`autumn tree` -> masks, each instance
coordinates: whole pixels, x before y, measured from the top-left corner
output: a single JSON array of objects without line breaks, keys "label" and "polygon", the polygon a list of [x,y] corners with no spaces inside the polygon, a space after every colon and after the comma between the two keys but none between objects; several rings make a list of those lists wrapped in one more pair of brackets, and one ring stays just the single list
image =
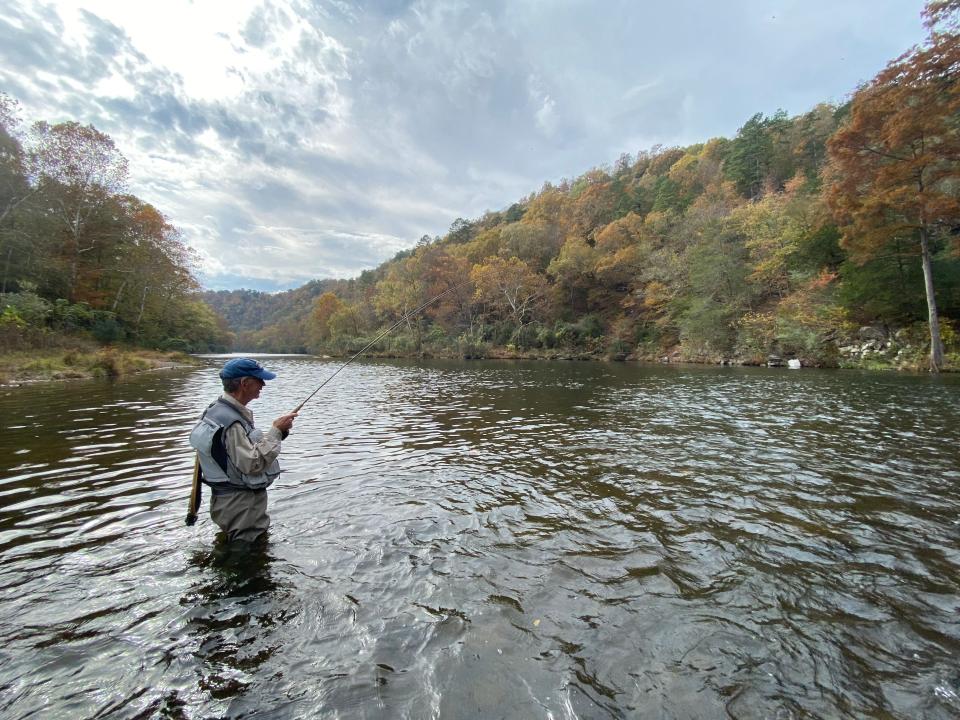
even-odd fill
[{"label": "autumn tree", "polygon": [[[761,295],[773,295],[782,299],[792,290],[795,280],[806,280],[810,277],[797,278],[804,256],[809,257],[808,246],[817,240],[830,220],[819,193],[813,194],[805,191],[806,177],[800,172],[788,182],[783,192],[768,194],[758,201],[737,208],[732,214],[732,219],[744,237],[752,268],[750,280],[756,284]],[[821,267],[806,268],[808,276],[820,273]]]},{"label": "autumn tree", "polygon": [[448,331],[452,331],[459,327],[472,329],[474,319],[473,304],[473,296],[475,289],[470,280],[471,264],[462,257],[450,253],[443,247],[434,245],[423,251],[419,260],[421,271],[427,286],[426,295],[430,298],[443,294],[439,299],[424,309],[424,314]]},{"label": "autumn tree", "polygon": [[525,263],[517,258],[504,259],[494,256],[482,264],[474,267],[471,273],[471,280],[475,283],[477,299],[490,305],[506,316],[511,317],[518,330],[531,321],[536,308],[542,304],[548,285],[546,278],[535,272]]},{"label": "autumn tree", "polygon": [[7,95],[0,93],[0,227],[11,213],[30,194],[30,187],[26,173],[24,153],[22,145],[17,135],[19,124],[17,113],[17,103]]},{"label": "autumn tree", "polygon": [[128,174],[127,161],[118,150],[111,138],[90,125],[84,126],[72,121],[53,125],[39,121],[32,127],[32,146],[29,155],[30,170],[63,234],[62,254],[68,266],[67,293],[72,300],[76,291],[81,260],[95,248],[103,236],[94,228],[96,217],[109,202],[111,197],[125,190]]},{"label": "autumn tree", "polygon": [[633,212],[607,225],[597,235],[595,245],[596,264],[594,270],[599,279],[615,287],[629,288],[641,270],[645,256],[649,250],[648,243],[645,243],[644,220]]},{"label": "autumn tree", "polygon": [[560,245],[558,232],[551,225],[540,222],[526,222],[522,221],[505,225],[501,228],[499,254],[503,258],[518,257],[538,272],[544,270],[557,252]]},{"label": "autumn tree", "polygon": [[572,310],[586,310],[586,294],[595,281],[594,273],[597,263],[597,250],[581,237],[572,234],[564,243],[558,255],[547,268],[548,275],[556,281],[556,292],[561,295],[562,302]]},{"label": "autumn tree", "polygon": [[[392,320],[403,320],[407,328],[415,337],[417,352],[422,349],[423,323],[422,314],[418,313],[414,316],[410,313],[428,299],[426,283],[421,270],[423,254],[429,247],[425,245],[417,250],[414,255],[391,266],[384,279],[376,285],[377,293],[374,300],[376,310]],[[350,323],[341,323],[344,328]]]},{"label": "autumn tree", "polygon": [[918,250],[923,271],[931,343],[930,371],[938,372],[944,363],[931,260],[933,242],[945,231],[960,224],[960,202],[957,195],[960,178],[960,34],[957,29],[960,0],[949,0],[929,4],[923,14],[930,33],[926,43],[894,60],[853,98],[848,121],[829,141],[830,156],[828,201],[843,231],[844,244],[855,258],[865,260],[887,252],[892,241],[911,241]]},{"label": "autumn tree", "polygon": [[339,299],[335,293],[328,291],[319,296],[315,301],[307,325],[307,334],[310,344],[318,348],[331,337],[330,318],[344,307],[344,303]]}]

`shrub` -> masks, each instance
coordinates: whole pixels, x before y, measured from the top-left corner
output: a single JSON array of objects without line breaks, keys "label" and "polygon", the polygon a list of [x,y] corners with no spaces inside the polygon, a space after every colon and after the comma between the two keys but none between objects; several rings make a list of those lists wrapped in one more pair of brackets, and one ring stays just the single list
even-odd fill
[{"label": "shrub", "polygon": [[600,320],[596,315],[588,314],[579,319],[576,325],[578,333],[581,338],[598,338],[604,335],[604,329]]},{"label": "shrub", "polygon": [[541,327],[537,335],[537,341],[540,347],[551,349],[556,348],[558,344],[557,334],[554,330],[547,327]]},{"label": "shrub", "polygon": [[516,329],[512,334],[510,338],[510,344],[521,349],[527,349],[539,346],[538,337],[538,331],[535,326],[528,324]]},{"label": "shrub", "polygon": [[0,327],[4,327],[16,329],[21,329],[26,327],[27,323],[17,310],[13,306],[6,305],[0,313]]},{"label": "shrub", "polygon": [[110,349],[97,354],[90,366],[91,371],[95,377],[117,377],[123,373],[123,357]]},{"label": "shrub", "polygon": [[92,331],[95,338],[102,343],[108,343],[115,342],[123,338],[124,332],[122,327],[113,313],[104,311],[95,311],[93,314]]},{"label": "shrub", "polygon": [[456,339],[457,351],[461,358],[466,359],[478,359],[486,357],[489,348],[488,344],[483,341],[481,336],[470,333],[463,333]]},{"label": "shrub", "polygon": [[737,322],[737,336],[735,350],[737,355],[759,361],[767,356],[773,348],[777,329],[777,320],[773,312],[746,312]]},{"label": "shrub", "polygon": [[74,331],[91,327],[94,320],[94,311],[85,303],[71,304],[68,300],[60,298],[54,301],[50,318],[50,323],[54,328],[67,331]]},{"label": "shrub", "polygon": [[173,338],[168,338],[160,343],[160,349],[164,351],[189,353],[192,348],[190,342],[183,338],[175,337]]},{"label": "shrub", "polygon": [[17,293],[9,293],[0,295],[0,305],[5,309],[10,308],[28,325],[35,327],[44,327],[53,308],[49,302],[32,292],[25,291]]}]

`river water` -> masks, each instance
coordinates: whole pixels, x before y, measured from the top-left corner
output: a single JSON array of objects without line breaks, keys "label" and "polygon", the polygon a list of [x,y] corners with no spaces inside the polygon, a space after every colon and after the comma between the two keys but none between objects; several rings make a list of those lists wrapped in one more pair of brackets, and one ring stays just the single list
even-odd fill
[{"label": "river water", "polygon": [[[94,381],[0,389],[0,715],[4,718],[957,718],[960,705],[960,377],[581,363],[357,363],[347,368],[306,407],[282,452],[287,471],[269,493],[273,527],[263,548],[233,548],[221,542],[205,510],[195,528],[183,525],[193,459],[185,438],[197,415],[217,395],[216,358],[199,368],[142,375],[114,382]],[[338,364],[306,357],[264,358],[280,375],[251,406],[261,425],[295,405]]]}]

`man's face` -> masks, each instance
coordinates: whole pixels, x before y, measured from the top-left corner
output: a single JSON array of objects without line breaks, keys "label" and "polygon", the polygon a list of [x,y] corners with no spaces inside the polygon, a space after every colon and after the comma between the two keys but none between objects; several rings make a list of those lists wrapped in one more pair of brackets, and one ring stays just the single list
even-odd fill
[{"label": "man's face", "polygon": [[247,403],[251,400],[259,398],[261,391],[265,384],[263,380],[253,377],[244,377],[241,381],[244,391],[245,396],[248,398]]}]

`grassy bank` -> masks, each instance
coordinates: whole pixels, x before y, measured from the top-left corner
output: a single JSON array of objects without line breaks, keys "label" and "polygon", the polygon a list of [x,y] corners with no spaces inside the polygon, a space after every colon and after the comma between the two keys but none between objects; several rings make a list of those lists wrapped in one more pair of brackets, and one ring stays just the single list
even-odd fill
[{"label": "grassy bank", "polygon": [[0,354],[0,384],[15,384],[44,381],[117,377],[151,370],[196,364],[195,360],[186,354],[154,351],[132,348],[118,348],[109,346],[100,348],[87,347],[36,349]]}]

